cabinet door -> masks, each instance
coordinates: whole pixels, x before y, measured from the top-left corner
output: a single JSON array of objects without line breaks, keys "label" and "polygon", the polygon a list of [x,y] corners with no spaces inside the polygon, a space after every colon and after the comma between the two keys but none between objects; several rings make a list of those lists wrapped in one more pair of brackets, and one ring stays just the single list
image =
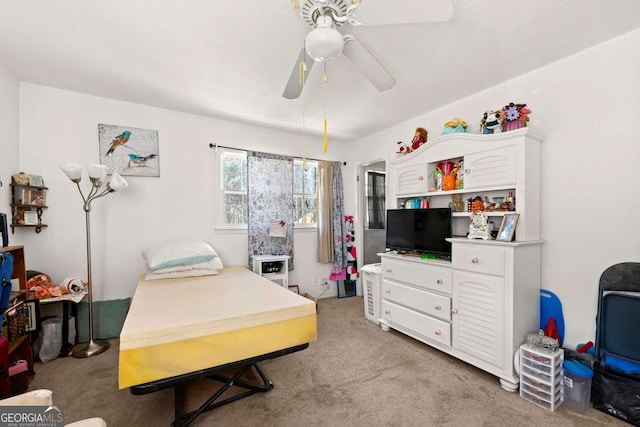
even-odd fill
[{"label": "cabinet door", "polygon": [[504,368],[505,323],[504,278],[472,273],[453,271],[452,318],[452,343],[454,348],[501,368]]},{"label": "cabinet door", "polygon": [[426,192],[427,187],[426,164],[419,164],[421,165],[410,166],[397,169],[396,178],[397,180],[396,195],[411,194],[418,194]]},{"label": "cabinet door", "polygon": [[515,185],[516,177],[516,146],[509,146],[501,148],[467,155],[464,158],[464,183],[465,189],[469,189],[485,187],[500,187],[504,186]]}]

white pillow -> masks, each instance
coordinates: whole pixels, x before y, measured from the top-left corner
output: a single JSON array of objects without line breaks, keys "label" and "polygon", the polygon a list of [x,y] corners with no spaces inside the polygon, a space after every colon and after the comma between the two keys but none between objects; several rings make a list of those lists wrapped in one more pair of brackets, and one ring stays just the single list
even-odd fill
[{"label": "white pillow", "polygon": [[192,270],[179,271],[159,274],[152,271],[148,271],[145,276],[146,280],[170,279],[173,278],[183,278],[199,276],[216,275],[220,273],[214,270],[202,269],[190,269]]},{"label": "white pillow", "polygon": [[173,267],[161,268],[153,270],[153,273],[159,274],[190,270],[195,269],[200,269],[217,271],[223,269],[223,265],[218,255],[211,260],[189,265],[178,265]]},{"label": "white pillow", "polygon": [[142,251],[142,256],[146,259],[147,267],[151,270],[173,267],[180,265],[190,265],[212,260],[217,254],[213,248],[205,241],[185,241],[181,242],[174,242],[157,245],[146,249]]}]

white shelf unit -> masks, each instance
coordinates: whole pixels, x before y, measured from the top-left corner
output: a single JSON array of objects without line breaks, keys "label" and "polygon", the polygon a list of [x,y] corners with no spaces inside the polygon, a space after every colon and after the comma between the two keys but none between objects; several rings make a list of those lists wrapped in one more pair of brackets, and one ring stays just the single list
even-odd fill
[{"label": "white shelf unit", "polygon": [[[405,200],[415,198],[427,198],[431,208],[448,207],[452,194],[461,194],[466,207],[466,199],[481,195],[490,198],[501,196],[506,198],[511,192],[515,199],[516,211],[520,216],[517,227],[517,240],[540,240],[540,145],[544,136],[533,128],[526,127],[513,131],[490,135],[461,133],[444,135],[429,141],[413,152],[390,162],[390,207],[395,202],[397,208],[403,207]],[[428,191],[434,185],[432,177],[437,165],[444,161],[461,161],[463,165],[463,188],[449,191]],[[460,236],[465,235],[470,221],[468,212],[454,212],[453,234]],[[501,217],[505,212],[487,212],[490,217],[495,216],[494,226],[499,228]]]},{"label": "white shelf unit", "polygon": [[[291,256],[285,255],[254,255],[252,259],[253,267],[253,272],[254,272],[268,279],[277,283],[279,281],[282,286],[288,289],[288,263]],[[272,267],[275,271],[275,267],[277,267],[277,271],[271,272]]]},{"label": "white shelf unit", "polygon": [[562,384],[563,372],[562,364],[564,359],[564,351],[561,349],[551,352],[531,347],[524,343],[520,348],[520,396],[526,400],[546,409],[553,411],[563,403],[563,388]]},{"label": "white shelf unit", "polygon": [[[531,128],[527,128],[493,135],[469,134],[452,134],[441,136],[429,141],[417,150],[390,163],[390,205],[401,209],[407,199],[428,197],[430,207],[448,207],[452,194],[462,194],[464,198],[479,196],[507,196],[510,191],[515,198],[516,212],[520,214],[515,242],[486,241],[461,237],[449,239],[452,246],[451,262],[390,253],[382,254],[381,323],[382,330],[395,329],[498,377],[503,389],[514,392],[519,389],[520,377],[514,371],[514,359],[528,334],[537,332],[539,327],[540,254],[540,147],[543,135]],[[463,188],[449,191],[428,191],[434,182],[429,176],[442,161],[463,161]],[[470,222],[469,213],[453,213],[453,236],[465,236]],[[498,224],[505,212],[490,212],[489,216],[496,217]]]}]

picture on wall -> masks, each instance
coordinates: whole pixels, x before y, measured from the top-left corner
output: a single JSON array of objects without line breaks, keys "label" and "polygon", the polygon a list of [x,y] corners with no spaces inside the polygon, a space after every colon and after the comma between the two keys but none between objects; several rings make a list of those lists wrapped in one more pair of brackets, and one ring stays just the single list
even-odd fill
[{"label": "picture on wall", "polygon": [[107,174],[117,172],[123,176],[160,177],[159,160],[158,130],[154,130],[103,124],[98,124],[98,130],[99,140],[100,162],[107,166]]}]

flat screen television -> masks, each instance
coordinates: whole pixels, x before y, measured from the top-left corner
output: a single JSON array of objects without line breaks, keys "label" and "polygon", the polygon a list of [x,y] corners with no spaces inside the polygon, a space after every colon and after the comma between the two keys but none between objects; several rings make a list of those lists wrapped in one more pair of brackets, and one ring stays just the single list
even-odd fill
[{"label": "flat screen television", "polygon": [[431,208],[427,209],[387,209],[386,238],[386,249],[392,250],[443,255],[451,255],[451,244],[444,239],[452,237],[452,216],[450,208]]}]

